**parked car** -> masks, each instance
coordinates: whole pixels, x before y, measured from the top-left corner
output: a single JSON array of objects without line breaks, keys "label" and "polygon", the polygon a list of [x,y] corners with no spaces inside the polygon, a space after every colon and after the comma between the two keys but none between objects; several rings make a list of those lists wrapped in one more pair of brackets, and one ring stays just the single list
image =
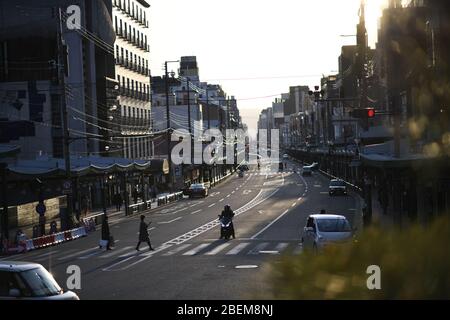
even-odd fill
[{"label": "parked car", "polygon": [[8,261],[0,261],[0,300],[79,300],[79,298],[74,292],[70,291],[64,292],[50,273],[40,264],[26,262]]},{"label": "parked car", "polygon": [[340,195],[347,195],[347,187],[345,182],[341,180],[335,179],[334,179],[330,181],[329,188],[329,194],[330,196],[342,194]]},{"label": "parked car", "polygon": [[189,197],[206,197],[208,194],[208,189],[204,183],[200,183],[196,184],[192,184],[189,188],[189,192],[188,193]]},{"label": "parked car", "polygon": [[317,251],[325,246],[333,243],[346,242],[351,240],[353,236],[353,231],[346,217],[341,215],[327,214],[312,214],[307,219],[306,225],[303,230],[303,234],[301,239],[304,248],[308,248]]},{"label": "parked car", "polygon": [[302,176],[311,176],[312,174],[312,170],[310,166],[303,166],[302,171]]}]

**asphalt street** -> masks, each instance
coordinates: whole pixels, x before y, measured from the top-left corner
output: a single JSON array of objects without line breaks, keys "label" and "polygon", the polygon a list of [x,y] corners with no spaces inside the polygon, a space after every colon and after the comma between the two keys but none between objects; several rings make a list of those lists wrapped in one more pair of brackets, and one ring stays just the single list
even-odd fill
[{"label": "asphalt street", "polygon": [[[156,251],[149,251],[145,243],[141,244],[141,251],[137,252],[135,248],[138,239],[139,215],[124,218],[110,224],[111,231],[116,241],[115,248],[109,252],[98,248],[100,231],[93,232],[84,238],[52,247],[2,259],[36,262],[50,270],[60,285],[66,288],[67,268],[73,264],[81,268],[81,290],[73,290],[83,299],[192,299],[196,300],[213,299],[249,299],[261,297],[260,293],[270,289],[265,272],[269,261],[279,258],[281,254],[297,255],[302,253],[300,240],[307,216],[324,209],[329,213],[344,214],[352,223],[357,212],[355,199],[351,196],[332,197],[328,196],[328,180],[316,172],[310,177],[301,177],[299,164],[289,161],[285,172],[278,172],[278,163],[264,164],[259,171],[254,166],[241,178],[236,174],[212,190],[207,198],[186,199],[147,213],[146,222],[152,221],[149,227],[151,242]],[[226,203],[237,213],[235,218],[236,240],[219,240],[218,216]]]}]

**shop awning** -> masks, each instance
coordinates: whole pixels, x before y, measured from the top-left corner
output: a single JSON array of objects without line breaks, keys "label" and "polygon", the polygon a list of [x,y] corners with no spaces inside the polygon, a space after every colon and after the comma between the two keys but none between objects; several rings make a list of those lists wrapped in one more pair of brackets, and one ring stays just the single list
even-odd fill
[{"label": "shop awning", "polygon": [[[70,161],[71,173],[74,176],[83,176],[91,174],[145,171],[155,173],[159,172],[164,174],[168,173],[169,168],[168,161],[164,159],[134,160],[123,158],[95,157],[83,157],[81,158],[71,157]],[[41,158],[34,160],[19,160],[8,166],[8,170],[12,173],[17,175],[34,176],[63,176],[66,172],[64,159],[48,158]]]}]

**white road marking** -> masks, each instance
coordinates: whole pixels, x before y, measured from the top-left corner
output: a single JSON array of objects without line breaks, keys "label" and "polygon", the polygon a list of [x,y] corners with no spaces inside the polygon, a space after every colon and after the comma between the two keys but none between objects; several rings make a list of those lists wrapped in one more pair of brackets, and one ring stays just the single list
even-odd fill
[{"label": "white road marking", "polygon": [[316,185],[318,184],[314,185],[314,187],[319,188],[323,187],[321,186],[323,185]]},{"label": "white road marking", "polygon": [[119,255],[119,254],[129,250],[134,247],[130,246],[126,246],[128,247],[120,248],[122,249],[113,250],[108,253],[104,254],[98,257],[101,258],[107,258],[115,255]]},{"label": "white road marking", "polygon": [[216,205],[216,203],[214,203],[208,206],[210,208]]},{"label": "white road marking", "polygon": [[250,255],[256,255],[260,253],[260,251],[261,251],[269,245],[269,243],[267,242],[263,242],[265,243],[261,243],[258,245],[252,250],[247,253]]},{"label": "white road marking", "polygon": [[46,257],[51,255],[57,252],[58,252],[58,250],[54,250],[56,251],[53,251],[42,254],[35,256],[31,259],[35,260],[39,260],[47,258]]},{"label": "white road marking", "polygon": [[247,195],[251,193],[253,191],[251,190],[244,190],[243,193],[243,195]]},{"label": "white road marking", "polygon": [[84,253],[96,250],[99,250],[99,246],[96,246],[96,247],[80,251],[78,251],[74,253],[66,255],[57,259],[58,260],[63,260],[77,256],[84,254]]},{"label": "white road marking", "polygon": [[[135,257],[137,255],[132,255],[105,268],[101,271],[123,271],[128,269],[135,265],[139,264],[152,257],[156,253],[169,248],[174,245],[178,245],[190,240],[212,229],[219,225],[218,219],[214,219],[214,220],[203,225],[184,234],[164,243],[158,248],[154,251],[150,253],[142,255],[142,258],[130,264],[126,265],[122,267],[116,268],[117,266],[122,265]],[[277,188],[273,190],[262,190],[249,202],[243,206],[235,210],[235,216],[237,216],[244,213],[268,199],[278,192],[280,188]]]},{"label": "white road marking", "polygon": [[296,202],[292,204],[291,207],[295,207],[297,203]]},{"label": "white road marking", "polygon": [[223,202],[224,200],[224,198],[223,198],[219,200],[219,202]]},{"label": "white road marking", "polygon": [[[298,201],[302,200],[302,197],[300,197],[296,200]],[[304,194],[303,195],[304,197]]]},{"label": "white road marking", "polygon": [[157,223],[160,224],[169,224],[176,221],[181,219],[183,217],[180,217],[173,219],[169,221],[159,222]]},{"label": "white road marking", "polygon": [[234,189],[231,193],[232,194],[236,193],[235,192]]},{"label": "white road marking", "polygon": [[350,208],[347,210],[352,211],[356,211],[356,209],[354,208]]},{"label": "white road marking", "polygon": [[205,255],[214,255],[218,253],[223,250],[231,244],[229,243],[224,243],[205,253]]},{"label": "white road marking", "polygon": [[227,195],[226,198],[229,198],[230,196],[231,195]]},{"label": "white road marking", "polygon": [[279,216],[265,227],[254,235],[254,236],[251,237],[251,239],[254,239],[258,236],[265,231],[280,219],[287,213],[288,213],[289,210],[287,209]]},{"label": "white road marking", "polygon": [[191,215],[198,213],[202,211],[200,208],[199,210],[197,210],[191,213]]},{"label": "white road marking", "polygon": [[243,249],[247,247],[250,243],[241,243],[235,247],[225,254],[228,255],[235,255],[242,251]]},{"label": "white road marking", "polygon": [[103,249],[97,248],[97,251],[91,253],[77,258],[80,259],[87,259],[93,256],[103,254],[101,253],[105,253],[105,251]]},{"label": "white road marking", "polygon": [[193,249],[192,249],[188,251],[183,254],[185,256],[191,256],[196,254],[202,250],[210,245],[211,244],[202,244],[198,246]]},{"label": "white road marking", "polygon": [[280,252],[287,248],[289,244],[287,243],[280,243],[276,246],[275,250],[279,252]]},{"label": "white road marking", "polygon": [[163,256],[170,256],[182,251],[186,249],[192,245],[190,244],[184,244],[175,247],[169,251],[163,254]]}]

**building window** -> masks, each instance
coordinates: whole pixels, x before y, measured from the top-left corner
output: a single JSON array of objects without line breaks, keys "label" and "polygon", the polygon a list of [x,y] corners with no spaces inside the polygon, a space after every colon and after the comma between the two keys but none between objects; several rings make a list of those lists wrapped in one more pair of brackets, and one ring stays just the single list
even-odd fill
[{"label": "building window", "polygon": [[124,22],[124,35],[126,38],[127,34],[128,29],[127,24],[128,23]]}]

